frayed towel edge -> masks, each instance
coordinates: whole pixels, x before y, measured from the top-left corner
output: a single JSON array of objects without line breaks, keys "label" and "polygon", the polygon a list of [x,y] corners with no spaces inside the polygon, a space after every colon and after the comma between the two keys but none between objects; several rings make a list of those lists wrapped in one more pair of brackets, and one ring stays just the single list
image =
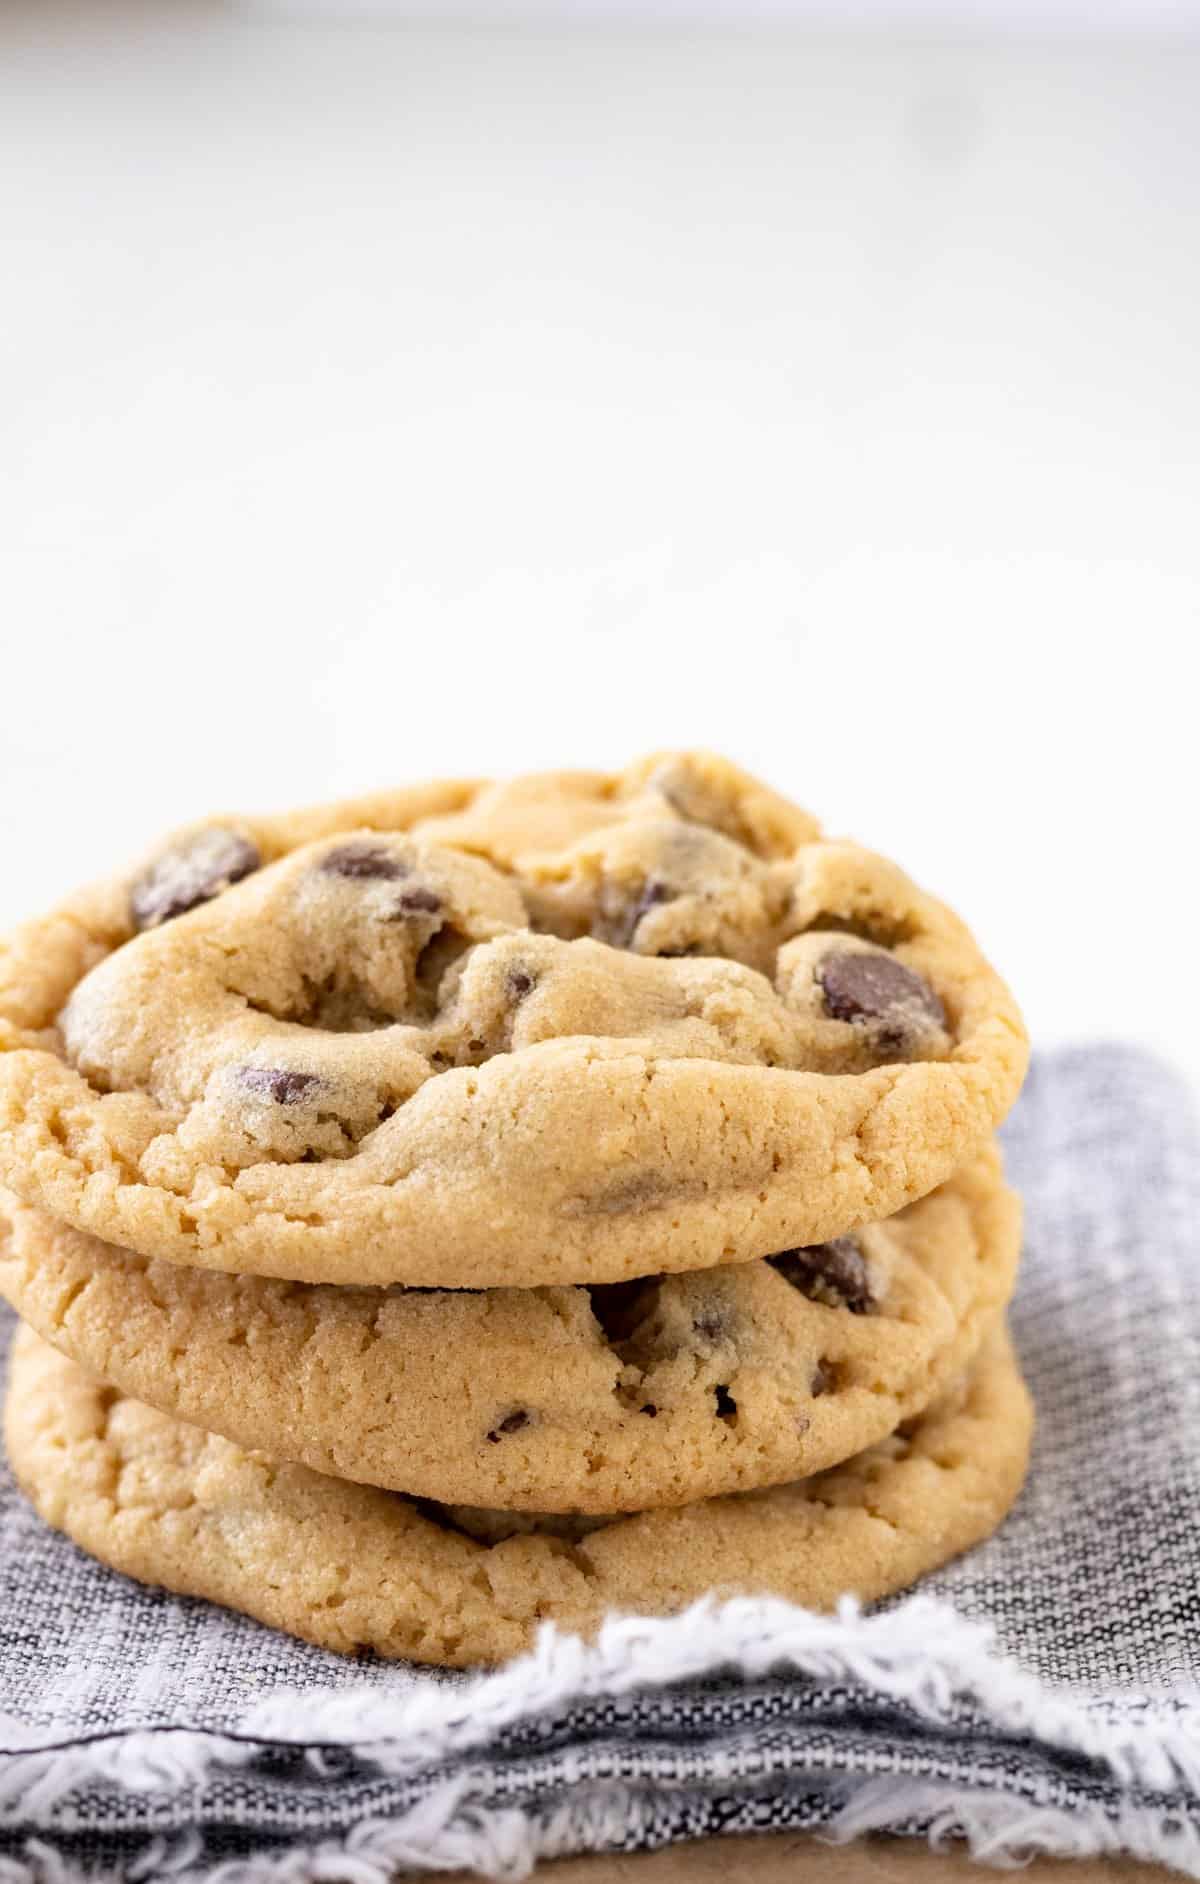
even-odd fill
[{"label": "frayed towel edge", "polygon": [[[399,1818],[365,1822],[344,1838],[210,1863],[196,1834],[152,1841],[137,1860],[112,1873],[81,1867],[57,1849],[31,1837],[21,1857],[0,1858],[0,1884],[324,1884],[335,1877],[343,1884],[390,1884],[403,1872],[463,1871],[512,1884],[529,1876],[540,1859],[573,1853],[627,1850],[656,1843],[653,1805],[626,1788],[613,1788],[564,1805],[544,1819],[512,1808],[482,1809],[464,1802],[461,1781],[452,1778]],[[865,1781],[846,1790],[842,1806],[816,1838],[841,1844],[870,1831],[922,1837],[936,1850],[962,1840],[975,1860],[1005,1869],[1037,1856],[1080,1857],[1124,1854],[1200,1878],[1200,1828],[1175,1814],[1142,1806],[1062,1808],[999,1792],[979,1792],[953,1784],[898,1778]]]},{"label": "frayed towel edge", "polygon": [[1200,1695],[1177,1693],[1130,1708],[1127,1697],[1056,1691],[997,1651],[991,1626],[969,1620],[938,1599],[919,1595],[870,1615],[847,1597],[833,1616],[817,1615],[772,1597],[703,1602],[672,1619],[611,1616],[590,1643],[547,1626],[530,1654],[467,1683],[419,1688],[394,1696],[366,1686],[325,1695],[281,1692],[256,1705],[228,1734],[193,1729],[140,1730],[57,1748],[14,1747],[0,1761],[0,1821],[36,1830],[64,1794],[99,1780],[130,1792],[175,1792],[201,1784],[214,1772],[245,1764],[269,1745],[304,1745],[316,1771],[330,1746],[342,1749],[390,1776],[409,1776],[487,1748],[499,1733],[529,1719],[545,1719],[589,1698],[612,1698],[725,1672],[753,1679],[788,1670],[813,1678],[844,1681],[887,1704],[900,1704],[933,1726],[960,1724],[965,1709],[1005,1736],[1085,1755],[1121,1784],[1163,1793],[1180,1786],[1200,1799]]}]

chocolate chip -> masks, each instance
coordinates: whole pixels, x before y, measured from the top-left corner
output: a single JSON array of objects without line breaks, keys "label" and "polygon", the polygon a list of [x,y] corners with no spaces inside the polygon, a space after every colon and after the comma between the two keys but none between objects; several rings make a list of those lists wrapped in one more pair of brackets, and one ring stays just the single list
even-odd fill
[{"label": "chocolate chip", "polygon": [[897,1052],[916,1034],[933,1026],[944,1027],[947,1019],[941,1000],[925,978],[886,952],[846,952],[828,953],[817,967],[816,977],[822,991],[826,1010],[832,1018],[870,1028],[882,1049]]},{"label": "chocolate chip", "polygon": [[667,884],[657,878],[649,878],[645,883],[638,899],[629,909],[625,921],[623,946],[631,946],[635,939],[637,931],[643,919],[653,908],[672,900],[674,893]]},{"label": "chocolate chip", "polygon": [[733,1419],[737,1412],[737,1404],[726,1385],[718,1384],[714,1389],[717,1417],[726,1421]]},{"label": "chocolate chip", "polygon": [[652,1173],[643,1173],[626,1178],[619,1178],[605,1188],[588,1191],[574,1207],[583,1213],[608,1215],[650,1211],[661,1208],[673,1195],[670,1186],[666,1180]]},{"label": "chocolate chip", "polygon": [[130,912],[136,928],[145,931],[172,919],[209,900],[260,868],[262,857],[255,845],[235,831],[218,826],[194,834],[161,854],[135,882],[130,892]]},{"label": "chocolate chip", "polygon": [[767,1260],[789,1283],[810,1299],[834,1307],[844,1307],[857,1314],[869,1313],[875,1306],[868,1265],[856,1238],[843,1236],[822,1244],[780,1252]]},{"label": "chocolate chip", "polygon": [[831,1391],[838,1385],[838,1369],[835,1363],[823,1358],[817,1362],[812,1378],[811,1391],[814,1399]]},{"label": "chocolate chip", "polygon": [[443,907],[442,900],[438,894],[430,889],[418,886],[404,891],[398,897],[396,906],[397,914],[439,914]]},{"label": "chocolate chip", "polygon": [[523,968],[515,967],[509,969],[506,979],[506,989],[510,998],[516,1001],[520,1001],[531,992],[535,984],[533,975]]},{"label": "chocolate chip", "polygon": [[727,1337],[729,1332],[729,1320],[719,1304],[708,1304],[693,1315],[693,1327],[697,1335],[709,1343],[715,1343]]},{"label": "chocolate chip", "polygon": [[322,873],[350,880],[397,880],[409,875],[409,864],[382,845],[368,842],[351,842],[337,847],[326,853],[319,866]]},{"label": "chocolate chip", "polygon": [[643,1415],[653,1418],[657,1417],[658,1411],[658,1407],[652,1403],[646,1403],[640,1407],[639,1412]]},{"label": "chocolate chip", "polygon": [[490,1443],[499,1443],[502,1436],[518,1431],[530,1423],[531,1417],[527,1411],[516,1410],[500,1421],[495,1428],[488,1432],[487,1438]]},{"label": "chocolate chip", "polygon": [[301,1102],[323,1083],[318,1076],[301,1072],[266,1067],[244,1066],[238,1070],[238,1082],[255,1096],[283,1105],[292,1105]]}]

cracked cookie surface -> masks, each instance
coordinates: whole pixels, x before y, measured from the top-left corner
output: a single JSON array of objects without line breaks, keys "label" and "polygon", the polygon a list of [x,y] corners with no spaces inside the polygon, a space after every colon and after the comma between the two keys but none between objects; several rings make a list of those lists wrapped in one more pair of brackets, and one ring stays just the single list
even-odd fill
[{"label": "cracked cookie surface", "polygon": [[298,1284],[190,1270],[118,1250],[0,1194],[0,1291],[42,1337],[131,1396],[248,1446],[345,1478],[440,1500],[544,1511],[609,1512],[678,1503],[807,1475],[855,1454],[928,1405],[973,1358],[987,1326],[1010,1297],[1020,1248],[1020,1210],[992,1147],[941,1187],[888,1221],[816,1248],[796,1249],[743,1265],[618,1285],[468,1292],[370,1289]]},{"label": "cracked cookie surface", "polygon": [[720,759],[662,754],[618,774],[549,774],[498,785],[446,784],[276,820],[217,819],[172,838],[134,871],[16,933],[0,956],[0,1177],[27,1201],[123,1247],[186,1264],[309,1281],[456,1287],[617,1282],[654,1269],[694,1270],[831,1239],[889,1214],[938,1185],[984,1141],[1013,1100],[1025,1067],[1026,1041],[1015,1004],[960,922],[889,863],[851,843],[823,841],[812,818]]},{"label": "cracked cookie surface", "polygon": [[846,1592],[870,1601],[899,1590],[992,1533],[1017,1496],[1027,1463],[1033,1413],[1005,1332],[995,1329],[963,1384],[925,1415],[836,1469],[788,1485],[595,1523],[434,1506],[274,1462],[125,1398],[22,1329],[15,1340],[6,1420],[9,1454],[17,1479],[44,1519],[115,1570],[178,1593],[211,1599],[325,1647],[462,1667],[503,1660],[531,1647],[544,1620],[587,1634],[610,1612],[669,1614],[708,1594],[772,1593],[824,1610]]}]

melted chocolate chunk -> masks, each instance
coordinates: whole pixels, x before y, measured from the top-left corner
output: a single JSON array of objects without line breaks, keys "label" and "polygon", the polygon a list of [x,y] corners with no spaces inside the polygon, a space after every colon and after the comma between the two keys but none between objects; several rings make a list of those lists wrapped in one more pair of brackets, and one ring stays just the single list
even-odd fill
[{"label": "melted chocolate chunk", "polygon": [[514,967],[509,970],[506,980],[506,989],[509,996],[516,1001],[523,1000],[532,990],[535,984],[534,976],[523,968]]},{"label": "melted chocolate chunk", "polygon": [[246,1066],[239,1069],[238,1076],[239,1083],[256,1097],[282,1105],[294,1105],[309,1097],[315,1088],[319,1088],[322,1082],[319,1076],[295,1071],[265,1067]]},{"label": "melted chocolate chunk", "polygon": [[913,1037],[933,1026],[944,1027],[947,1019],[941,999],[923,977],[887,953],[847,952],[831,952],[820,962],[816,974],[827,1012],[832,1018],[870,1028],[883,1050],[900,1051]]},{"label": "melted chocolate chunk", "polygon": [[438,894],[429,888],[417,886],[401,892],[397,900],[396,909],[397,915],[426,914],[432,915],[440,913],[443,907],[442,900]]},{"label": "melted chocolate chunk", "polygon": [[693,1315],[693,1326],[697,1335],[706,1342],[715,1343],[727,1337],[729,1333],[729,1320],[719,1304],[712,1303],[705,1306]]},{"label": "melted chocolate chunk", "polygon": [[130,892],[130,912],[136,929],[145,931],[172,919],[209,900],[260,868],[262,858],[256,846],[236,832],[218,826],[197,833],[161,854],[135,882]]},{"label": "melted chocolate chunk", "polygon": [[488,1432],[487,1438],[490,1443],[499,1443],[502,1436],[518,1431],[530,1423],[531,1415],[523,1410],[515,1410],[499,1422],[495,1428]]},{"label": "melted chocolate chunk", "polygon": [[732,1420],[737,1414],[737,1404],[727,1385],[719,1384],[714,1389],[717,1417],[725,1421]]},{"label": "melted chocolate chunk", "polygon": [[667,884],[656,878],[648,878],[638,899],[629,909],[625,926],[624,947],[632,946],[643,918],[654,908],[672,900],[674,893]]},{"label": "melted chocolate chunk", "polygon": [[344,844],[326,853],[319,866],[321,873],[349,880],[397,880],[409,875],[409,864],[381,845],[363,841]]},{"label": "melted chocolate chunk", "polygon": [[822,1244],[780,1252],[766,1260],[790,1283],[811,1300],[835,1307],[844,1307],[857,1314],[872,1312],[876,1304],[871,1288],[868,1265],[856,1238],[843,1236]]}]

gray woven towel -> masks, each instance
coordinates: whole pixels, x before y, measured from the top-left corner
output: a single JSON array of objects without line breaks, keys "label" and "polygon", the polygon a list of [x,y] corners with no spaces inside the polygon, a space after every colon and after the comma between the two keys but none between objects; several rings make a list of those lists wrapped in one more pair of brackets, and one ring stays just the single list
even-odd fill
[{"label": "gray woven towel", "polygon": [[995,1540],[875,1614],[817,1618],[782,1603],[749,1600],[663,1622],[612,1621],[593,1647],[547,1633],[532,1658],[476,1679],[338,1660],[203,1604],[178,1600],[125,1583],[40,1526],[6,1479],[0,1487],[0,1884],[101,1874],[233,1884],[297,1884],[320,1877],[383,1884],[399,1869],[474,1868],[487,1875],[522,1876],[539,1853],[644,1847],[700,1834],[812,1827],[840,1837],[868,1827],[968,1837],[978,1854],[1129,1851],[1200,1876],[1200,1162],[1187,1096],[1168,1073],[1135,1052],[1094,1047],[1041,1059],[1006,1134],[1011,1170],[1028,1198],[1028,1244],[1014,1327],[1041,1416],[1032,1477],[1014,1515]]}]

